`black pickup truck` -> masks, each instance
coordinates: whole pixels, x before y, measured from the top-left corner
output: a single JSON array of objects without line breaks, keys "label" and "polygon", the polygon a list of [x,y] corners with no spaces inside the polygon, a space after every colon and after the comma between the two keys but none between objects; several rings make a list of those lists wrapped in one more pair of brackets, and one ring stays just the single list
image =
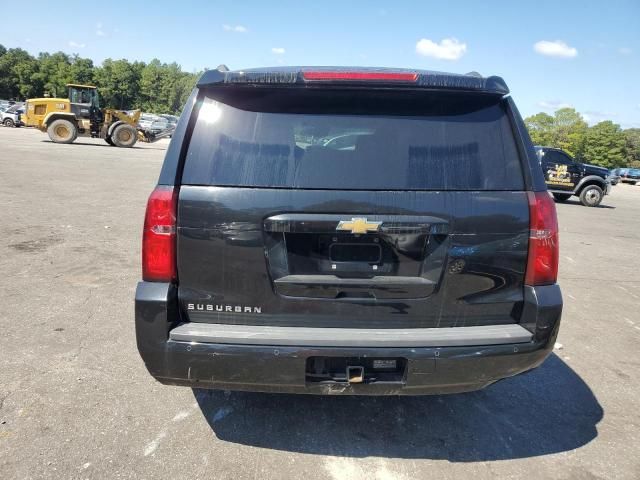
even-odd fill
[{"label": "black pickup truck", "polygon": [[574,195],[578,196],[583,206],[597,207],[602,201],[605,195],[609,194],[611,190],[610,173],[607,168],[577,162],[568,154],[562,150],[556,148],[536,146],[535,149],[545,177],[545,181],[549,190],[557,201],[564,202]]},{"label": "black pickup truck", "polygon": [[204,388],[297,393],[389,395],[450,393],[474,390],[539,366],[551,351],[558,331],[563,303],[558,283],[558,228],[554,201],[549,194],[531,140],[502,78],[397,69],[288,67],[234,71],[221,67],[203,73],[183,112],[165,157],[158,184],[148,201],[143,233],[143,274],[135,295],[135,320],[138,348],[150,374],[165,384]]}]

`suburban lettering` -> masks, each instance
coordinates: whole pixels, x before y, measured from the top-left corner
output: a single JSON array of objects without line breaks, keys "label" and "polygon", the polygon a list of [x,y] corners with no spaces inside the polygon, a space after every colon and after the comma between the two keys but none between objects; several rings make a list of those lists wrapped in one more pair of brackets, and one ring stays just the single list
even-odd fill
[{"label": "suburban lettering", "polygon": [[235,313],[262,313],[262,307],[257,307],[237,305],[230,305],[195,303],[187,303],[187,310],[192,311],[222,312]]}]

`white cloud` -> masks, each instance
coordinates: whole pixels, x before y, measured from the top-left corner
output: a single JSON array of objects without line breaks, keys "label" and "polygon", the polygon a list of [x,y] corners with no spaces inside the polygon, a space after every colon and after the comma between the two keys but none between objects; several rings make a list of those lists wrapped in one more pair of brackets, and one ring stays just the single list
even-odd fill
[{"label": "white cloud", "polygon": [[271,49],[271,52],[278,55],[281,55],[285,53],[285,49],[280,47],[275,47]]},{"label": "white cloud", "polygon": [[97,23],[96,26],[96,35],[102,37],[106,36],[106,33],[104,32],[102,23]]},{"label": "white cloud", "polygon": [[535,43],[533,47],[536,52],[542,55],[554,57],[567,58],[571,58],[576,57],[578,53],[577,49],[568,45],[564,42],[560,40],[552,41],[542,40]]},{"label": "white cloud", "polygon": [[241,25],[237,25],[233,26],[233,25],[224,24],[223,26],[223,30],[228,31],[239,33],[245,33],[247,32],[247,28]]},{"label": "white cloud", "polygon": [[447,60],[457,60],[465,54],[468,46],[455,38],[446,38],[437,43],[429,39],[422,38],[418,41],[415,48],[417,53],[424,56]]},{"label": "white cloud", "polygon": [[75,48],[85,48],[86,46],[86,44],[73,41],[69,41],[68,44],[70,47]]},{"label": "white cloud", "polygon": [[567,103],[560,100],[545,100],[538,102],[538,107],[548,110],[552,110],[554,111],[563,108],[573,108],[573,105]]},{"label": "white cloud", "polygon": [[633,53],[633,51],[631,48],[627,47],[622,47],[618,49],[618,52],[623,55],[629,55]]},{"label": "white cloud", "polygon": [[611,120],[617,116],[617,113],[608,111],[586,111],[582,113],[584,119],[589,125],[593,125],[602,121]]}]

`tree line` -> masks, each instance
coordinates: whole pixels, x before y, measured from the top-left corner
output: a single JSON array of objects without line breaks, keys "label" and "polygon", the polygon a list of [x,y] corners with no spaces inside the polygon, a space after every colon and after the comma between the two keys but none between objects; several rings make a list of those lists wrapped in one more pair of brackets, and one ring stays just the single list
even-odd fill
[{"label": "tree line", "polygon": [[19,100],[47,96],[67,98],[67,90],[65,85],[71,83],[97,85],[101,100],[101,106],[119,109],[140,109],[146,112],[176,114],[180,112],[201,72],[197,73],[185,73],[177,63],[162,63],[157,58],[148,63],[136,61],[105,59],[99,67],[90,59],[61,52],[51,53],[44,52],[34,56],[20,48],[7,49],[0,44],[0,99]]},{"label": "tree line", "polygon": [[[20,48],[7,49],[0,44],[0,99],[23,100],[47,95],[66,97],[66,84],[73,83],[97,85],[101,98],[101,106],[119,109],[140,109],[147,112],[176,114],[180,112],[201,72],[195,73],[184,72],[177,63],[162,63],[157,58],[148,63],[136,61],[106,59],[97,67],[91,59],[61,52],[51,53],[44,52],[34,56]],[[583,117],[573,108],[561,108],[552,115],[542,112],[524,119],[534,144],[561,148],[581,161],[610,168],[626,166],[640,168],[640,128],[624,129],[611,121],[604,121],[589,127]]]},{"label": "tree line", "polygon": [[533,143],[537,145],[561,148],[582,162],[602,166],[607,168],[626,167],[640,168],[640,128],[623,129],[618,125],[609,120],[600,122],[590,127],[581,115],[574,108],[561,108],[552,115],[543,112],[530,116],[524,120],[531,136]]}]

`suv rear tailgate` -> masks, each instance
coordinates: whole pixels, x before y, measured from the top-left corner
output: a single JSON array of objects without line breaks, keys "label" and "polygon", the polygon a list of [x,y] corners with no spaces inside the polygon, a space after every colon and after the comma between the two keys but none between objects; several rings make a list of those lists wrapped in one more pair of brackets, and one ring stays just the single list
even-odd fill
[{"label": "suv rear tailgate", "polygon": [[[179,203],[178,258],[181,303],[190,321],[243,324],[396,328],[483,325],[517,322],[523,298],[523,280],[528,241],[528,210],[525,192],[406,192],[400,205],[397,192],[293,191],[285,190],[182,186]],[[306,288],[284,290],[277,283],[292,276],[286,268],[287,263],[279,247],[285,241],[275,242],[264,229],[265,220],[282,211],[303,211],[311,218],[315,215],[324,215],[327,201],[336,205],[346,220],[366,212],[377,212],[367,218],[392,218],[396,215],[440,218],[452,233],[430,235],[422,252],[428,252],[409,278],[424,280],[423,293],[407,295],[408,281],[394,287],[388,279],[383,289],[374,286],[362,289],[362,295],[340,295],[341,289],[325,285],[322,289],[332,295],[316,293],[307,282]],[[366,284],[376,277],[347,277],[342,280]],[[401,258],[398,263],[416,263],[415,259]],[[256,206],[248,210],[243,207],[248,204]],[[268,248],[271,240],[277,246]]]}]

